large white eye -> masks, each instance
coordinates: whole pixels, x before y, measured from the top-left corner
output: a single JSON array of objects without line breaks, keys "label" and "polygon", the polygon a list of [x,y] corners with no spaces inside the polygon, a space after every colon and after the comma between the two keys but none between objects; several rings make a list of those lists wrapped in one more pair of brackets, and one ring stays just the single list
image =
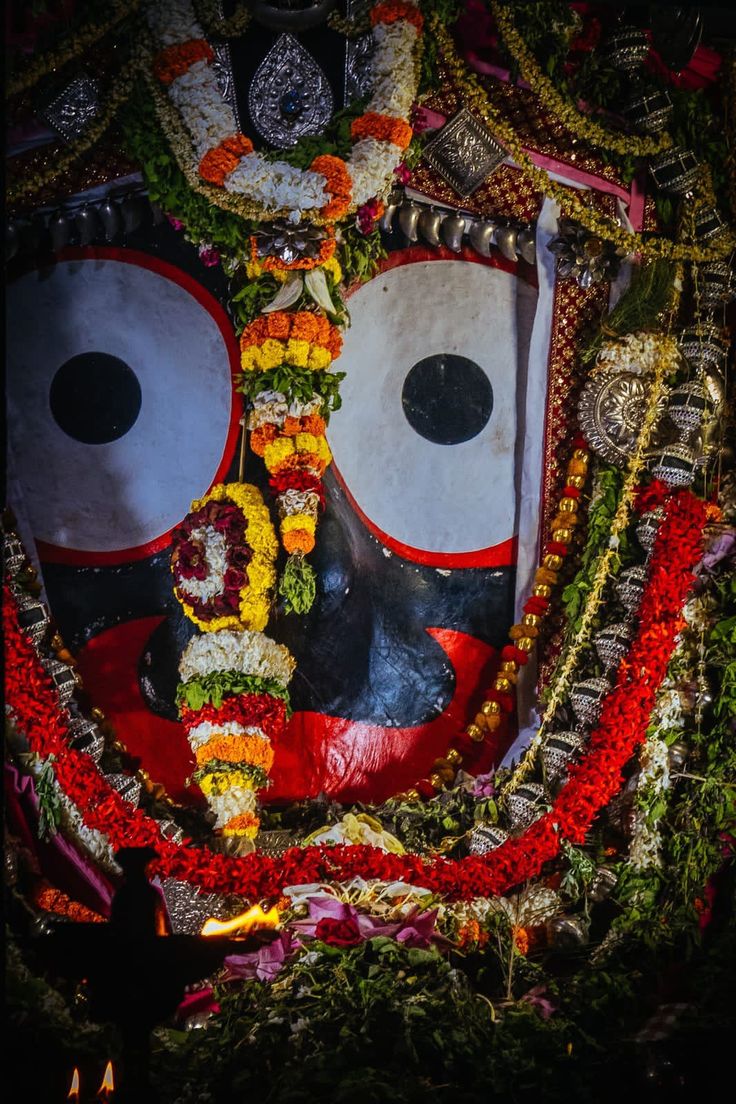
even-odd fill
[{"label": "large white eye", "polygon": [[8,389],[11,448],[32,530],[46,558],[78,562],[120,562],[151,553],[168,544],[170,530],[188,512],[191,500],[202,494],[227,470],[237,438],[240,403],[233,390],[233,374],[238,366],[237,346],[224,310],[204,288],[179,269],[150,256],[128,250],[100,249],[70,252],[52,268],[23,275],[8,290]]},{"label": "large white eye", "polygon": [[[366,524],[391,549],[417,562],[451,566],[487,566],[513,563],[516,517],[515,454],[520,432],[516,410],[523,410],[527,353],[537,293],[514,274],[486,264],[433,259],[390,268],[356,291],[349,301],[351,324],[337,368],[346,371],[342,409],[331,418],[328,434],[339,476]],[[523,431],[542,433],[543,412],[540,408],[539,425]]]}]

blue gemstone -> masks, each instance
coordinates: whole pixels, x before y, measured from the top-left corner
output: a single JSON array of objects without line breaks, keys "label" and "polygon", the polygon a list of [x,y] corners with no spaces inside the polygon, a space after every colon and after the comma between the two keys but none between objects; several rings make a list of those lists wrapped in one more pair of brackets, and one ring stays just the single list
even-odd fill
[{"label": "blue gemstone", "polygon": [[288,119],[296,118],[303,112],[303,101],[302,94],[296,89],[288,89],[281,97],[279,103],[280,111],[283,116]]}]

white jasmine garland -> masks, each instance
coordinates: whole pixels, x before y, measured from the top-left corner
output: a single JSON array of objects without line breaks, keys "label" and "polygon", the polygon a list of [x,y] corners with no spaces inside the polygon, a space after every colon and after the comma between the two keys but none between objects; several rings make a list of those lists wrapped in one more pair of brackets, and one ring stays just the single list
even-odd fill
[{"label": "white jasmine garland", "polygon": [[278,511],[280,518],[297,514],[307,514],[316,518],[319,510],[319,497],[314,491],[301,491],[293,489],[288,489],[278,495]]},{"label": "white jasmine garland", "polygon": [[317,396],[305,402],[295,400],[288,404],[286,398],[282,393],[271,390],[259,392],[253,401],[253,406],[248,416],[247,427],[251,431],[265,424],[274,424],[281,427],[287,417],[303,417],[319,412],[323,401]]},{"label": "white jasmine garland", "polygon": [[[323,174],[295,168],[283,162],[269,162],[255,152],[243,156],[234,170],[225,178],[224,187],[229,192],[243,195],[261,206],[266,215],[286,211],[292,221],[298,221],[303,213],[323,208],[330,200]],[[375,48],[372,60],[374,80],[371,98],[366,107],[366,112],[407,120],[416,94],[418,79],[415,53],[418,31],[408,20],[400,19],[390,24],[378,23],[372,31]],[[207,152],[238,131],[232,110],[221,97],[211,65],[206,61],[197,61],[167,86],[166,93],[193,140],[198,163]],[[352,209],[389,190],[394,170],[401,159],[401,151],[390,141],[366,139],[356,142],[346,164],[352,183]],[[147,15],[157,50],[205,37],[190,2],[183,0],[149,0]]]},{"label": "white jasmine garland", "polygon": [[261,728],[253,726],[245,726],[233,721],[228,721],[217,723],[203,721],[193,727],[188,731],[187,735],[191,748],[195,751],[214,737],[219,735],[228,736],[257,736],[268,742],[268,738]]},{"label": "white jasmine garland", "polygon": [[[645,794],[652,801],[669,788],[669,771],[668,748],[664,741],[654,734],[647,739],[640,752],[640,773],[637,789],[637,798],[641,799]],[[635,869],[640,870],[659,866],[661,862],[660,852],[661,838],[657,825],[651,823],[646,810],[640,807],[634,810],[634,826],[629,851],[629,861]]]},{"label": "white jasmine garland", "polygon": [[255,813],[258,806],[258,799],[255,791],[249,788],[238,786],[233,786],[220,794],[211,793],[207,798],[210,809],[216,814],[215,828],[222,828],[234,817],[248,813]]},{"label": "white jasmine garland", "polygon": [[235,631],[224,630],[193,637],[187,646],[180,660],[179,671],[183,682],[219,671],[235,670],[247,675],[274,679],[285,687],[289,682],[295,666],[295,661],[285,646],[275,643],[262,633],[249,630]]}]

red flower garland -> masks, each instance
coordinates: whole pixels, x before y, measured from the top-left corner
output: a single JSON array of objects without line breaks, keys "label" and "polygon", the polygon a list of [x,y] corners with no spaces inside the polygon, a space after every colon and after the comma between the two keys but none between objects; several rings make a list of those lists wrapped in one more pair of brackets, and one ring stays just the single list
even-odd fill
[{"label": "red flower garland", "polygon": [[88,827],[106,833],[112,847],[148,844],[160,855],[156,864],[158,874],[192,882],[207,892],[238,895],[253,900],[279,897],[283,886],[313,882],[345,881],[353,877],[401,880],[429,889],[451,900],[499,894],[538,874],[543,864],[556,857],[562,838],[581,844],[597,813],[609,802],[621,785],[622,770],[645,735],[658,686],[664,677],[682,621],[681,613],[701,551],[701,538],[709,507],[690,492],[682,489],[668,499],[651,561],[649,579],[642,601],[639,629],[627,659],[621,664],[613,691],[607,696],[585,760],[573,769],[554,806],[518,838],[510,839],[489,855],[431,862],[418,855],[393,855],[368,846],[315,846],[291,849],[276,860],[259,853],[236,859],[178,845],[162,838],[156,821],[127,803],[113,790],[87,754],[74,751],[67,743],[68,715],[59,708],[57,695],[32,646],[18,625],[16,605],[9,590],[5,591],[4,616],[8,661],[6,667],[6,702],[32,750],[45,758],[54,753],[56,776],[63,791],[81,809]]}]

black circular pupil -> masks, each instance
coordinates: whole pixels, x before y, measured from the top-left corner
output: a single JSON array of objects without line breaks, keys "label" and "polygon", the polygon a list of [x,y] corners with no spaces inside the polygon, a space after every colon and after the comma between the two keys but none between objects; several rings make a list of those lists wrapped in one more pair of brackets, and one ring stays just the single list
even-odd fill
[{"label": "black circular pupil", "polygon": [[137,420],[141,408],[142,398],[140,384],[134,372],[124,361],[110,354],[99,352],[89,352],[69,358],[58,370],[51,383],[49,399],[52,414],[57,424],[69,436],[82,443],[99,444],[114,441],[127,433]]},{"label": "black circular pupil", "polygon": [[493,409],[493,393],[491,383],[482,368],[472,360],[455,354],[441,353],[424,358],[415,364],[406,376],[402,392],[403,411],[409,423],[418,434],[433,443],[451,445],[467,441],[478,435],[488,423]]}]

